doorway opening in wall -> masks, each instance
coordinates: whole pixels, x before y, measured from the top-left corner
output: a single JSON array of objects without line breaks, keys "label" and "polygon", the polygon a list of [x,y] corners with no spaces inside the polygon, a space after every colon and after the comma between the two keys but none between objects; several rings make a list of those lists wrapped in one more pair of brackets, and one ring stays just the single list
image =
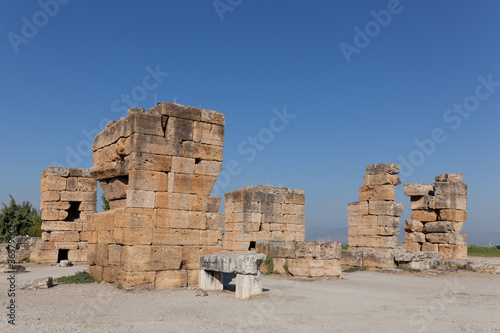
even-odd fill
[{"label": "doorway opening in wall", "polygon": [[252,250],[256,248],[256,242],[254,241],[250,241],[250,244],[248,250]]},{"label": "doorway opening in wall", "polygon": [[69,250],[67,249],[59,249],[58,252],[58,258],[57,262],[59,263],[62,260],[68,260],[68,254]]},{"label": "doorway opening in wall", "polygon": [[72,222],[79,219],[80,217],[80,206],[81,202],[70,202],[70,206],[67,211],[68,212],[68,216],[66,217],[65,221]]}]

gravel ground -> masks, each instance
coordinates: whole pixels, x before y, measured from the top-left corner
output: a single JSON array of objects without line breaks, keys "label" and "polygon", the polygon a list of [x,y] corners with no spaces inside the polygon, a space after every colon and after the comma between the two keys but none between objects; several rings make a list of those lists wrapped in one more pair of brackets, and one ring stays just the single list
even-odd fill
[{"label": "gravel ground", "polygon": [[[493,275],[464,272],[446,274],[434,276],[421,273],[386,273],[359,271],[352,273],[344,273],[341,279],[303,279],[274,275],[262,277],[264,294],[245,301],[236,299],[232,291],[224,291],[198,297],[193,289],[142,291],[125,291],[106,284],[60,285],[44,290],[17,290],[15,298],[16,306],[16,326],[7,324],[8,288],[8,274],[1,274],[0,290],[2,290],[1,305],[4,310],[0,324],[0,332],[248,332],[500,332],[500,275]],[[77,266],[66,268],[51,266],[28,267],[29,272],[16,275],[17,284],[40,277],[70,275],[87,266]]]}]

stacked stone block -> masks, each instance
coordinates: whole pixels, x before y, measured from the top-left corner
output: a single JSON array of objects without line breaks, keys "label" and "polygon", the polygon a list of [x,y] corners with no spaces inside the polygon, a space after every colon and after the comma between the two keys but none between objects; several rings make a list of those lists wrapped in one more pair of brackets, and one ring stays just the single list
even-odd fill
[{"label": "stacked stone block", "polygon": [[42,240],[37,243],[36,249],[30,258],[41,263],[56,263],[65,259],[75,262],[87,262],[87,242],[88,236],[87,217],[96,211],[97,181],[89,175],[89,170],[85,169],[54,167],[48,167],[41,173],[41,196]]},{"label": "stacked stone block", "polygon": [[225,194],[225,203],[224,207],[226,220],[223,241],[223,249],[229,251],[247,251],[255,249],[255,242],[260,240],[275,241],[305,241],[305,196],[303,190],[280,187],[273,187],[261,185],[251,187],[247,187]]},{"label": "stacked stone block", "polygon": [[397,175],[399,172],[399,166],[394,164],[386,163],[366,166],[366,170],[363,183],[359,190],[359,201],[348,203],[348,236],[349,250],[372,251],[391,251],[395,248],[397,241],[399,218],[402,214],[403,210],[403,205],[395,202],[395,186],[402,183]]},{"label": "stacked stone block", "polygon": [[341,272],[340,259],[342,250],[340,242],[303,242],[263,241],[256,241],[256,252],[263,253],[268,257],[273,258],[273,263],[274,271],[283,274],[290,274],[294,276],[311,277],[340,276]]},{"label": "stacked stone block", "polygon": [[147,111],[136,108],[131,109],[128,116],[116,122],[110,122],[104,131],[97,135],[93,144],[94,162],[91,173],[100,183],[106,196],[110,201],[111,210],[93,215],[89,220],[89,273],[99,280],[119,284],[128,289],[144,287],[158,289],[198,285],[199,256],[221,251],[221,239],[224,222],[223,214],[218,213],[221,198],[209,196],[222,168],[222,156],[224,140],[224,115],[218,112],[170,103],[162,103]]},{"label": "stacked stone block", "polygon": [[440,252],[443,259],[467,259],[467,236],[461,233],[462,227],[467,218],[467,184],[463,183],[463,176],[459,174],[443,174],[436,177],[434,184],[413,183],[404,185],[405,195],[410,196],[412,213],[411,220],[405,222],[406,252],[425,251]]}]

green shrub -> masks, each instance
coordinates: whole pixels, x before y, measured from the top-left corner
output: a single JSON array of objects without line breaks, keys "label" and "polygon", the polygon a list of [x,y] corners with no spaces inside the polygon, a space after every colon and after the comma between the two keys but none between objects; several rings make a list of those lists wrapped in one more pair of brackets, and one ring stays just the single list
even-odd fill
[{"label": "green shrub", "polygon": [[285,262],[285,265],[284,263],[283,268],[286,273],[287,274],[291,275],[289,271],[289,268],[287,262]]},{"label": "green shrub", "polygon": [[70,276],[65,276],[58,278],[55,279],[55,282],[63,284],[78,284],[93,283],[97,281],[90,275],[85,271],[80,271]]},{"label": "green shrub", "polygon": [[272,273],[273,273],[274,269],[274,265],[273,258],[269,256],[267,256],[265,261],[264,262],[268,267],[267,271],[264,273],[261,274],[268,275]]},{"label": "green shrub", "polygon": [[9,194],[10,200],[9,206],[2,203],[3,207],[0,211],[0,242],[7,242],[10,236],[23,236],[28,235],[34,237],[41,237],[41,227],[42,221],[40,213],[37,209],[33,208],[31,203],[25,201],[21,204],[17,204],[13,197]]},{"label": "green shrub", "polygon": [[122,284],[118,284],[117,287],[119,289],[123,289],[123,288]]},{"label": "green shrub", "polygon": [[475,244],[470,244],[469,246],[468,244],[468,249],[475,249],[480,248]]},{"label": "green shrub", "polygon": [[100,197],[102,202],[102,206],[101,206],[104,212],[105,211],[110,210],[109,200],[106,197],[104,193],[102,193]]}]

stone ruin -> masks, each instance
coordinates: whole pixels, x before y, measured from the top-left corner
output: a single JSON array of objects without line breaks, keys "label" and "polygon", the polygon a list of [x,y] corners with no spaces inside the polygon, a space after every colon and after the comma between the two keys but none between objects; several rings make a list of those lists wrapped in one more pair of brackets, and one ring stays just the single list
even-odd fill
[{"label": "stone ruin", "polygon": [[102,132],[97,135],[93,145],[94,163],[90,174],[98,180],[106,196],[110,201],[111,210],[91,215],[88,221],[89,234],[88,272],[98,280],[122,285],[125,289],[138,288],[159,289],[198,285],[199,259],[201,255],[221,252],[221,237],[224,224],[223,214],[218,213],[221,198],[209,196],[221,169],[224,139],[224,115],[218,112],[170,103],[161,103],[146,112],[142,109],[131,109],[127,117],[115,122],[110,122]]},{"label": "stone ruin", "polygon": [[[54,263],[64,259],[88,263],[88,272],[99,281],[114,283],[128,289],[144,288],[155,289],[198,286],[200,273],[200,257],[219,253],[262,253],[271,258],[274,271],[300,276],[316,277],[341,275],[341,266],[359,266],[381,268],[395,267],[398,227],[403,205],[395,202],[395,186],[400,184],[398,165],[388,163],[368,165],[359,194],[359,201],[348,204],[348,225],[349,251],[342,251],[339,242],[305,242],[305,198],[303,190],[259,185],[225,194],[225,214],[219,213],[220,198],[209,196],[222,168],[225,118],[222,113],[170,103],[161,103],[149,110],[131,108],[126,118],[109,122],[104,130],[96,136],[92,147],[94,162],[91,170],[49,167],[42,174],[42,201],[43,235],[32,258],[40,262]],[[435,184],[405,184],[405,194],[411,197],[412,220],[405,223],[407,251],[425,251],[417,258],[461,258],[466,256],[466,236],[459,233],[466,218],[466,185],[459,174],[444,174],[437,177]],[[110,210],[95,214],[97,180],[110,204]]]},{"label": "stone ruin", "polygon": [[403,204],[395,202],[395,186],[402,183],[397,175],[399,172],[399,166],[394,164],[384,163],[384,164],[367,165],[363,183],[359,190],[359,201],[348,203],[348,236],[349,250],[366,251],[393,251],[397,243],[397,236],[399,233],[399,218],[403,212]]},{"label": "stone ruin", "polygon": [[54,167],[48,167],[41,173],[41,196],[42,238],[31,255],[31,259],[40,263],[57,263],[62,260],[69,260],[73,262],[87,262],[87,219],[90,214],[95,213],[96,209],[97,181],[89,175],[89,171],[85,169]]},{"label": "stone ruin", "polygon": [[259,185],[258,186],[248,187],[225,194],[224,198],[225,224],[225,231],[223,242],[223,249],[229,251],[248,251],[256,248],[256,241],[305,241],[305,196],[303,190],[280,187],[274,187]]},{"label": "stone ruin", "polygon": [[467,184],[463,182],[463,176],[459,174],[443,174],[435,177],[436,182],[432,184],[411,183],[404,185],[404,194],[410,197],[411,211],[411,220],[405,222],[405,243],[407,252],[429,251],[441,253],[441,259],[467,259],[467,236],[460,233],[463,225],[467,218]]}]

